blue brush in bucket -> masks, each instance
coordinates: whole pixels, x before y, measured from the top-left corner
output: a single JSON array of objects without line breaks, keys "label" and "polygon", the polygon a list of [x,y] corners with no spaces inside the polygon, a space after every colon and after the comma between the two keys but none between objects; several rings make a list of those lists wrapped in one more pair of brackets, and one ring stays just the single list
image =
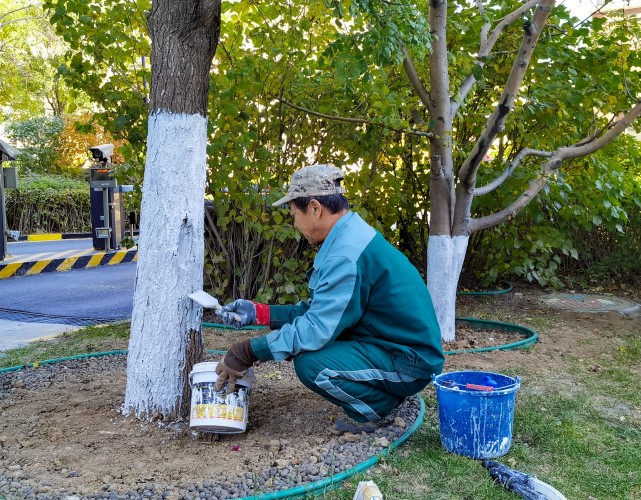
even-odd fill
[{"label": "blue brush in bucket", "polygon": [[444,447],[452,453],[478,459],[496,458],[508,453],[511,444],[516,393],[520,386],[520,378],[495,373],[467,371],[445,373],[432,377],[436,391],[438,406],[440,438]]}]

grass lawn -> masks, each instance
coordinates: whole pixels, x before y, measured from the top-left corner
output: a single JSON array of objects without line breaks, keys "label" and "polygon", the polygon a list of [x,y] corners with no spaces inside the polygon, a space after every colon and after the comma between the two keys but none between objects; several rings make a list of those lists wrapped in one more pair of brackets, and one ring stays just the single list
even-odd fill
[{"label": "grass lawn", "polygon": [[[638,382],[641,378],[641,319],[625,319],[617,313],[602,315],[546,310],[529,292],[517,296],[471,297],[459,301],[457,315],[495,320],[527,326],[539,332],[539,343],[528,349],[459,354],[447,356],[445,371],[472,370],[497,372],[521,377],[521,388],[517,394],[512,446],[510,452],[497,460],[511,467],[534,475],[553,486],[570,499],[641,499],[641,393]],[[479,461],[447,453],[440,443],[436,400],[433,387],[429,386],[422,394],[426,405],[425,422],[409,441],[368,471],[355,477],[339,489],[328,492],[319,498],[352,500],[358,480],[373,479],[382,491],[385,499],[487,499],[516,498],[493,481]],[[57,339],[7,351],[0,359],[0,368],[84,353],[127,349],[128,323],[99,327],[92,327],[68,333]]]}]

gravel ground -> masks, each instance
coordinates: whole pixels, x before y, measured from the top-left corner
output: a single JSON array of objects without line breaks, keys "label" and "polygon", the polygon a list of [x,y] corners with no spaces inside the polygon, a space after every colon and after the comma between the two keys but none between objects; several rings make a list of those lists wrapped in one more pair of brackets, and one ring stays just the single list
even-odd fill
[{"label": "gravel ground", "polygon": [[190,431],[187,423],[171,424],[143,424],[118,412],[124,396],[126,356],[105,356],[64,362],[0,375],[0,493],[11,499],[126,499],[159,498],[182,499],[220,499],[250,497],[300,486],[331,477],[381,452],[399,438],[418,418],[420,410],[418,397],[409,398],[382,427],[369,434],[337,433],[334,418],[343,416],[342,411],[305,388],[298,382],[291,363],[263,363],[256,367],[258,382],[250,397],[249,423],[247,433],[223,436]]}]

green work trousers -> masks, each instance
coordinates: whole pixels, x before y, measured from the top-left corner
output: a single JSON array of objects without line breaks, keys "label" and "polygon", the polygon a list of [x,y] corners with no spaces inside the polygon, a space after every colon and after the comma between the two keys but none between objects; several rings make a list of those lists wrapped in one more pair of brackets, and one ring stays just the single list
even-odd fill
[{"label": "green work trousers", "polygon": [[429,384],[430,379],[421,379],[398,372],[394,367],[392,354],[379,346],[359,341],[335,341],[328,346],[316,351],[306,351],[293,358],[297,375],[304,385],[334,404],[340,406],[348,416],[357,422],[375,422],[386,416],[407,397],[417,393]]}]

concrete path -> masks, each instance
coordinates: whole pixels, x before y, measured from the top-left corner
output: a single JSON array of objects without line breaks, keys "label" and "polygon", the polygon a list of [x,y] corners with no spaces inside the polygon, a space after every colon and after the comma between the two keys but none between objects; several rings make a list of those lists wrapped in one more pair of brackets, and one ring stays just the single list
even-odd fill
[{"label": "concrete path", "polygon": [[21,321],[15,321],[0,319],[0,356],[2,351],[24,346],[30,342],[54,337],[61,334],[78,329],[80,327],[66,324],[48,323],[29,323]]},{"label": "concrete path", "polygon": [[595,294],[575,293],[553,293],[543,296],[540,300],[547,305],[554,308],[567,310],[579,313],[603,313],[616,311],[625,316],[632,317],[640,317],[641,306],[630,300],[618,297]]}]

